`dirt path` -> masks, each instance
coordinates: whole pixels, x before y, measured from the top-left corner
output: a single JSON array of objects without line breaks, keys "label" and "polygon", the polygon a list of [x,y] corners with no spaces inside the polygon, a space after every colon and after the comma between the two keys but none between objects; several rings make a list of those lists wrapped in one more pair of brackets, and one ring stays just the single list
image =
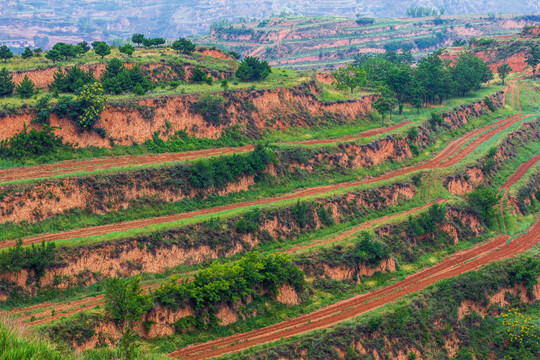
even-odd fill
[{"label": "dirt path", "polygon": [[[460,138],[453,141],[434,158],[421,164],[396,170],[379,176],[355,182],[347,182],[336,184],[320,186],[297,191],[281,196],[268,198],[204,209],[183,213],[154,218],[142,219],[87,228],[83,228],[64,232],[41,235],[23,239],[23,245],[37,244],[36,243],[102,235],[171,222],[192,218],[203,215],[214,214],[225,211],[280,202],[310,196],[327,194],[336,190],[373,183],[398,177],[418,170],[444,168],[455,164],[470,154],[481,144],[496,134],[506,129],[527,116],[515,115],[509,118],[503,119],[479,129],[475,130]],[[0,241],[0,249],[10,247],[16,244],[15,240]],[[465,145],[476,137],[469,145]]]},{"label": "dirt path", "polygon": [[502,186],[501,184],[501,189],[508,189],[519,181],[528,171],[531,168],[539,161],[540,161],[540,154],[538,154],[522,164],[517,170]]},{"label": "dirt path", "polygon": [[[254,149],[254,145],[245,145],[247,146],[219,148],[179,153],[154,154],[141,156],[127,156],[119,157],[99,158],[87,160],[71,160],[58,163],[11,169],[0,170],[0,183],[12,181],[45,178],[81,172],[90,172],[99,170],[116,169],[129,166],[139,166],[161,164],[196,159],[219,155],[248,152]],[[368,130],[355,135],[332,139],[319,139],[289,142],[283,144],[298,145],[310,145],[325,144],[352,140],[369,137],[390,132],[405,126],[412,122],[406,121],[399,124],[393,125],[389,127]]]},{"label": "dirt path", "polygon": [[531,227],[530,231],[507,244],[509,237],[505,235],[501,235],[491,241],[480,246],[455,255],[432,267],[412,275],[401,281],[373,292],[356,296],[321,309],[314,312],[267,327],[200,344],[189,346],[169,354],[170,358],[205,359],[243,350],[253,346],[284,339],[318,329],[327,328],[338,323],[375,309],[406,295],[420,290],[440,280],[459,275],[477,268],[489,263],[521,253],[530,248],[540,241],[540,220]]},{"label": "dirt path", "polygon": [[[48,323],[59,318],[72,315],[79,312],[90,309],[98,305],[104,305],[104,295],[95,296],[63,303],[44,303],[23,308],[15,308],[6,313],[10,315],[22,315],[17,319],[23,322],[27,322],[26,325],[33,326],[44,323]],[[385,216],[385,217],[365,222],[351,229],[345,231],[330,239],[322,241],[315,241],[305,245],[295,247],[281,251],[276,251],[279,253],[292,253],[300,250],[318,246],[342,240],[358,232],[399,217],[406,216],[426,209],[436,203],[443,203],[448,201],[444,199],[440,199],[431,203],[408,210],[397,214]],[[144,286],[144,288],[149,289],[159,285]],[[55,316],[49,316],[54,308],[55,310]],[[34,321],[30,321],[32,317],[38,318]]]},{"label": "dirt path", "polygon": [[[26,324],[32,326],[58,319],[65,316],[69,316],[81,311],[88,310],[98,305],[103,305],[103,295],[99,295],[92,297],[78,300],[63,304],[51,303],[40,304],[20,309],[13,309],[8,312],[10,315],[23,314],[20,321],[29,321],[33,315],[37,318],[47,316],[43,313],[50,312],[54,307],[56,316],[50,316]],[[398,214],[386,216],[384,218],[372,220],[361,224],[351,229],[347,230],[332,238],[327,240],[313,242],[309,244],[293,247],[282,252],[291,253],[307,248],[326,244],[344,239],[352,235],[356,232],[360,231],[381,223],[425,209],[436,203],[446,202],[440,199],[436,201]],[[520,166],[512,176],[501,187],[501,189],[509,187],[517,182],[540,158],[540,154]],[[64,313],[59,313],[68,309],[73,309]],[[430,182],[429,187],[433,182],[436,176]],[[426,180],[430,180],[429,175]],[[33,312],[40,309],[42,311]],[[72,308],[77,307],[77,309]]]}]

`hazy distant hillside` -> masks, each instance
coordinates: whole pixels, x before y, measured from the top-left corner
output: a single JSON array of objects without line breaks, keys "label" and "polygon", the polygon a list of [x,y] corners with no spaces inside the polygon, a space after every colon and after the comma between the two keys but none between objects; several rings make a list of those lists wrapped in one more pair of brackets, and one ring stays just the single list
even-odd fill
[{"label": "hazy distant hillside", "polygon": [[48,42],[53,43],[59,41],[76,41],[82,38],[91,39],[105,39],[124,38],[135,32],[143,32],[149,35],[173,38],[181,34],[205,34],[213,22],[224,19],[236,21],[242,18],[265,18],[284,11],[307,15],[335,15],[353,17],[357,14],[365,16],[388,17],[399,17],[404,15],[407,8],[417,5],[439,8],[444,7],[447,14],[492,13],[540,13],[540,4],[539,0],[522,0],[518,1],[496,0],[343,0],[323,1],[301,0],[143,0],[0,0],[0,41],[13,40],[38,41],[38,45],[43,46]]}]

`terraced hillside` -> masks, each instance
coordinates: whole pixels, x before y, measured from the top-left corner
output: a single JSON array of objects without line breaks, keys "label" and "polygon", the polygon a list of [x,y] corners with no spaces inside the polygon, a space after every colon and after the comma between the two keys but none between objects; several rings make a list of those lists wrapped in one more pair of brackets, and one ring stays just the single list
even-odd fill
[{"label": "terraced hillside", "polygon": [[[411,86],[394,93],[381,91],[369,72],[360,89],[339,90],[316,73],[273,68],[265,79],[246,81],[241,70],[250,66],[217,49],[199,47],[193,52],[181,55],[168,48],[150,50],[138,48],[130,59],[115,49],[101,60],[93,52],[38,69],[44,58],[9,59],[2,76],[14,78],[18,90],[0,98],[0,263],[0,348],[7,358],[96,359],[236,358],[305,359],[418,359],[504,356],[539,357],[537,342],[539,280],[540,123],[539,86],[529,69],[509,74],[505,82],[462,73],[460,61],[487,73],[488,64],[468,53],[446,63],[434,52],[413,66],[389,62],[379,81],[388,81],[392,70],[403,69],[423,92],[417,99]],[[527,325],[527,332],[509,333],[507,322]],[[443,78],[451,84],[443,91],[430,89]],[[29,80],[40,90],[24,98]],[[471,81],[478,84],[464,92],[462,75]]]},{"label": "terraced hillside", "polygon": [[[400,17],[405,15],[408,8],[418,5],[418,1],[406,0],[395,1],[387,0],[372,1],[350,0],[336,0],[326,3],[303,0],[292,2],[283,0],[261,1],[227,0],[216,2],[205,0],[136,0],[110,1],[94,0],[80,1],[68,0],[58,1],[35,0],[18,1],[2,0],[0,10],[0,43],[7,43],[19,47],[21,42],[38,47],[47,48],[58,42],[76,43],[84,39],[88,41],[124,39],[135,33],[144,33],[154,36],[166,34],[171,38],[183,35],[202,35],[208,33],[212,24],[224,19],[235,21],[254,18],[263,19],[284,12],[312,16],[332,15],[337,16],[353,16],[357,14],[380,17],[387,16]],[[472,0],[451,1],[432,0],[419,4],[438,9],[445,8],[446,14],[527,13],[540,13],[540,5],[533,1],[524,1],[512,4],[504,0],[495,0],[488,2],[480,2]]]},{"label": "terraced hillside", "polygon": [[253,23],[233,24],[225,24],[214,27],[209,37],[205,38],[205,43],[215,45],[239,52],[245,56],[257,56],[268,61],[273,65],[296,68],[327,67],[352,61],[356,55],[366,53],[382,53],[388,50],[408,49],[417,54],[424,54],[444,46],[450,46],[456,41],[464,41],[474,38],[486,36],[514,34],[525,26],[538,23],[539,18],[532,16],[501,15],[494,19],[487,16],[471,16],[447,15],[435,17],[395,19],[387,18],[361,18],[355,19],[339,17],[276,17]]}]

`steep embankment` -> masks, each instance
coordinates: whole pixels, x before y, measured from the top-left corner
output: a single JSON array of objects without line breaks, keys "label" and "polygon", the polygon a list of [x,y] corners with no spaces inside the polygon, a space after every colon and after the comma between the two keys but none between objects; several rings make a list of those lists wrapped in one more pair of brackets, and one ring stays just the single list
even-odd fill
[{"label": "steep embankment", "polygon": [[[471,132],[450,144],[434,158],[424,163],[390,172],[380,176],[355,182],[347,182],[310,188],[281,196],[222,206],[210,209],[206,209],[180,214],[151,219],[146,219],[76,230],[24,239],[23,244],[30,244],[45,241],[51,241],[104,234],[138,228],[150,225],[161,224],[208,214],[215,214],[220,212],[252,206],[275,203],[281,201],[316,195],[323,195],[333,191],[394,178],[420,170],[450,167],[463,159],[482,143],[496,134],[506,129],[525,117],[514,116],[507,119],[503,119],[484,127]],[[15,241],[5,241],[0,244],[1,249],[15,245]]]},{"label": "steep embankment", "polygon": [[[105,158],[98,158],[89,160],[69,161],[58,163],[11,169],[0,169],[0,182],[7,182],[19,180],[34,180],[68,174],[78,172],[88,172],[133,166],[138,166],[162,164],[173,162],[203,158],[213,156],[246,152],[254,149],[254,145],[246,145],[246,146],[222,148],[176,153],[154,154],[143,156],[128,156]],[[391,132],[409,124],[411,122],[402,122],[402,123],[386,127],[369,130],[361,132],[357,135],[348,136],[340,138],[324,139],[318,139],[290,142],[285,142],[286,145],[319,145],[353,140],[370,137]]]},{"label": "steep embankment", "polygon": [[437,265],[417,273],[391,286],[367,294],[359,295],[309,314],[264,328],[197,345],[189,346],[168,355],[171,357],[178,358],[200,359],[213,357],[232,352],[240,351],[249,347],[287,338],[317,329],[326,328],[384,305],[406,295],[420,290],[440,280],[456,276],[475,269],[483,265],[519,254],[529,249],[540,241],[540,220],[529,229],[528,233],[520,236],[507,244],[509,237],[502,235],[489,242],[470,250],[455,255]]},{"label": "steep embankment", "polygon": [[[194,182],[193,177],[197,178],[189,164],[180,164],[169,167],[146,169],[110,174],[60,179],[52,179],[30,184],[0,186],[0,197],[4,200],[0,207],[0,221],[6,222],[37,221],[77,209],[93,213],[104,213],[130,207],[134,203],[143,199],[150,199],[154,202],[176,201],[204,197],[214,193],[222,195],[246,190],[260,178],[254,171],[229,177],[228,182],[220,181],[220,186],[201,187],[198,181]],[[301,171],[316,172],[321,171],[369,168],[387,161],[399,162],[413,157],[411,146],[421,150],[436,141],[438,131],[427,125],[417,127],[419,136],[412,140],[402,135],[389,136],[364,144],[346,143],[319,149],[294,149],[276,150],[275,155],[276,161],[272,164],[265,163],[267,176],[283,176],[291,174],[302,177]],[[489,109],[482,101],[471,105],[459,107],[456,111],[443,114],[446,128],[454,129],[467,122],[469,117],[478,116]],[[188,155],[172,154],[140,159],[141,163],[193,156],[210,155],[214,151],[203,151]],[[38,169],[29,168],[11,173],[7,170],[0,172],[4,179],[12,179],[17,176],[35,176],[40,173]],[[339,140],[349,140],[379,133],[385,129],[374,129],[353,137],[347,137]],[[132,161],[139,161],[137,157],[114,160],[110,165],[128,164]],[[331,140],[311,140],[306,142],[294,142],[288,144],[325,144]],[[501,94],[497,94],[492,101],[496,106],[500,106],[502,102]],[[247,146],[240,149],[225,149],[225,151],[247,151],[253,147]],[[242,154],[233,159],[249,159],[253,155]],[[44,165],[45,169],[55,169],[54,165]],[[405,124],[398,124],[388,130],[399,128]],[[90,160],[88,164],[94,164],[99,160]]]},{"label": "steep embankment", "polygon": [[[205,110],[195,110],[201,97],[196,95],[174,95],[157,98],[147,98],[107,105],[94,127],[104,129],[106,133],[105,138],[93,131],[80,132],[72,121],[52,114],[50,121],[51,126],[60,127],[55,133],[63,136],[64,140],[80,147],[94,146],[103,147],[110,147],[112,143],[126,145],[139,144],[152,139],[155,134],[160,134],[162,139],[167,139],[177,131],[186,131],[191,137],[218,138],[231,126],[238,126],[240,132],[251,138],[257,138],[266,130],[285,129],[292,126],[300,126],[307,127],[330,123],[335,124],[342,124],[366,115],[371,111],[372,96],[366,96],[359,100],[330,103],[322,103],[316,96],[319,90],[314,82],[291,88],[279,88],[264,90],[228,92],[216,95],[222,106],[217,123]],[[19,109],[16,114],[2,114],[0,125],[3,129],[0,140],[7,139],[23,129],[25,124],[30,124],[35,115],[35,109]]]}]

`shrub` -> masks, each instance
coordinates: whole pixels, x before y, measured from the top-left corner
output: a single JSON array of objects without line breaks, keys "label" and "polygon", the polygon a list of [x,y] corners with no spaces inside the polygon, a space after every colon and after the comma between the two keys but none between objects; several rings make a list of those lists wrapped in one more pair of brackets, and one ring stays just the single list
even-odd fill
[{"label": "shrub", "polygon": [[486,186],[480,186],[468,194],[467,199],[471,210],[480,215],[486,224],[490,226],[494,223],[495,215],[495,211],[494,207],[500,200],[500,196],[494,188]]},{"label": "shrub", "polygon": [[80,93],[77,97],[77,101],[81,110],[76,120],[76,125],[81,129],[91,129],[99,119],[102,111],[105,109],[105,104],[107,100],[102,87],[100,83],[94,83],[84,85]]},{"label": "shrub", "polygon": [[36,106],[36,110],[37,114],[35,118],[31,120],[33,122],[31,123],[36,123],[44,125],[49,125],[50,113],[52,109],[49,103],[50,98],[51,97],[47,95],[40,98]]},{"label": "shrub", "polygon": [[441,114],[436,112],[432,112],[431,115],[430,121],[430,125],[434,128],[437,126],[441,126],[443,124],[444,120]]},{"label": "shrub", "polygon": [[197,66],[192,70],[192,73],[190,77],[190,82],[195,83],[206,83],[210,86],[213,82],[213,78],[209,75],[208,76],[204,70],[201,67]]},{"label": "shrub", "polygon": [[60,149],[68,147],[67,145],[63,143],[63,138],[54,134],[56,128],[45,125],[41,131],[34,129],[28,130],[26,124],[23,129],[17,134],[10,138],[0,142],[0,156],[6,158],[12,158],[16,159],[27,158],[51,154],[56,152]]},{"label": "shrub", "polygon": [[438,231],[440,224],[445,221],[446,217],[446,209],[444,205],[435,204],[429,208],[428,212],[422,214],[415,218],[410,216],[408,221],[410,234],[414,236],[419,236],[423,235],[427,233],[434,233]]}]

